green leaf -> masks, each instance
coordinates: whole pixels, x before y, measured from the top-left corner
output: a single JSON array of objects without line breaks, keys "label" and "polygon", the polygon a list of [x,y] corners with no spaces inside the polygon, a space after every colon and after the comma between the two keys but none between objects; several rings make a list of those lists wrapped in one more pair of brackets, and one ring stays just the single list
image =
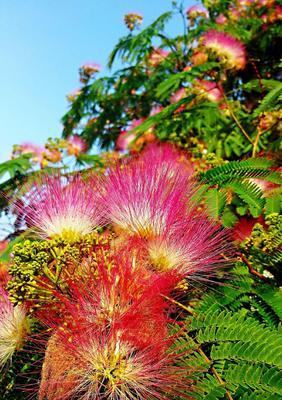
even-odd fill
[{"label": "green leaf", "polygon": [[265,201],[265,214],[268,215],[274,213],[280,213],[281,209],[281,195],[278,194],[277,196],[267,197]]},{"label": "green leaf", "polygon": [[277,82],[277,83],[273,89],[264,97],[260,104],[256,109],[253,114],[255,115],[253,116],[258,116],[260,114],[265,111],[269,111],[275,109],[278,104],[279,100],[279,98],[282,94],[282,84],[281,82]]},{"label": "green leaf", "polygon": [[225,207],[226,203],[226,193],[214,188],[214,189],[209,189],[205,197],[207,209],[210,216],[215,219],[218,220],[221,216]]},{"label": "green leaf", "polygon": [[0,165],[0,178],[2,178],[7,172],[10,176],[10,178],[14,178],[17,173],[24,173],[31,168],[31,164],[30,159],[32,155],[33,154],[24,154],[17,158],[9,160],[1,164]]},{"label": "green leaf", "polygon": [[80,164],[84,165],[86,164],[94,166],[103,167],[103,163],[101,158],[99,155],[81,154],[77,157],[77,162]]},{"label": "green leaf", "polygon": [[263,198],[263,194],[261,190],[257,185],[247,182],[233,182],[228,184],[228,187],[232,189],[249,207],[251,213],[253,217],[258,217],[262,212],[265,203],[265,199]]},{"label": "green leaf", "polygon": [[228,162],[222,166],[216,167],[205,172],[200,173],[198,177],[199,181],[203,183],[208,183],[211,185],[219,184],[223,185],[229,182],[237,181],[241,181],[247,178],[254,178],[266,180],[279,184],[282,184],[282,179],[280,174],[269,169],[273,165],[273,161],[267,159],[259,158],[252,158],[247,160],[239,161],[234,161]]}]

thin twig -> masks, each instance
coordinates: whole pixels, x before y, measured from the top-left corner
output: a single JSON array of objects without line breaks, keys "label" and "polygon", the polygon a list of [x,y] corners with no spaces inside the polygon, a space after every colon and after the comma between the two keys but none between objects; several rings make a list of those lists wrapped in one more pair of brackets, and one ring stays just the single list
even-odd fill
[{"label": "thin twig", "polygon": [[252,144],[253,144],[253,142],[252,140],[241,124],[240,122],[234,113],[233,110],[230,105],[225,95],[222,90],[222,93],[224,98],[225,104],[226,104],[229,111],[232,117],[239,128],[248,141]]},{"label": "thin twig", "polygon": [[164,295],[161,296],[163,297],[169,301],[182,308],[186,311],[191,315],[195,315],[195,314],[194,310],[190,307],[186,306],[175,300],[171,298]]},{"label": "thin twig", "polygon": [[[224,386],[226,391],[226,396],[228,399],[229,400],[233,400],[233,399],[230,393],[226,388],[225,386],[225,382],[219,374],[214,367],[211,367],[211,370],[214,375],[220,384]],[[212,363],[212,360],[210,360],[201,348],[198,348],[199,353],[201,354],[207,363]]]},{"label": "thin twig", "polygon": [[257,149],[259,139],[263,132],[264,131],[261,131],[258,127],[258,132],[256,136],[254,141],[252,153],[252,157],[255,157]]},{"label": "thin twig", "polygon": [[264,276],[264,275],[260,273],[252,267],[252,266],[244,254],[241,253],[240,258],[241,256],[241,259],[247,266],[250,273],[251,274],[257,277],[265,282],[269,282],[268,278]]}]

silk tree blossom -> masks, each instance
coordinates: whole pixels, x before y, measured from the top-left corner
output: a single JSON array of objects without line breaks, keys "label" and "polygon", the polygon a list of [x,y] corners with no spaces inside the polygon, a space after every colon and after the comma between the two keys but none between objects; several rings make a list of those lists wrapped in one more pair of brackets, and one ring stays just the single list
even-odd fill
[{"label": "silk tree blossom", "polygon": [[201,51],[196,51],[191,57],[191,61],[194,66],[202,65],[202,64],[206,63],[208,59],[208,55],[205,53]]},{"label": "silk tree blossom", "polygon": [[99,64],[92,62],[88,62],[81,66],[79,70],[80,80],[83,83],[87,83],[92,76],[100,71],[101,67]]},{"label": "silk tree blossom", "polygon": [[183,182],[180,182],[180,186],[185,186],[188,193],[191,184],[189,182],[191,178],[195,171],[193,166],[189,159],[187,159],[187,155],[182,151],[181,151],[170,143],[157,143],[148,145],[142,154],[142,159],[144,163],[150,165],[153,163],[161,172],[163,167],[165,172],[170,169],[170,179],[179,179]]},{"label": "silk tree blossom", "polygon": [[264,219],[261,215],[257,218],[255,218],[247,216],[248,217],[241,217],[236,223],[232,229],[232,234],[233,240],[239,241],[242,242],[251,236],[252,232],[253,229],[256,224],[261,224],[265,229],[266,225]]},{"label": "silk tree blossom", "polygon": [[209,100],[209,101],[218,103],[219,102],[223,99],[223,95],[222,88],[216,83],[211,81],[205,80],[195,80],[193,84],[193,89],[196,94],[201,98]]},{"label": "silk tree blossom", "polygon": [[[179,280],[177,276],[171,273],[163,274],[154,273],[148,270],[138,258],[132,259],[128,253],[118,252],[123,256],[98,257],[96,270],[97,276],[85,276],[77,282],[67,281],[68,295],[54,290],[53,297],[55,304],[55,308],[41,309],[37,311],[37,318],[46,325],[55,330],[59,328],[66,341],[78,332],[87,331],[91,334],[95,331],[103,332],[111,329],[123,327],[127,332],[127,337],[138,338],[139,345],[147,344],[151,341],[155,341],[158,335],[160,341],[168,335],[168,320],[166,312],[169,307],[163,296],[168,296]],[[138,337],[141,329],[142,336]]]},{"label": "silk tree blossom", "polygon": [[187,180],[183,179],[182,173],[178,164],[171,162],[161,165],[158,160],[158,154],[156,150],[145,157],[141,157],[128,163],[124,163],[110,171],[104,183],[104,201],[107,207],[107,213],[109,220],[126,233],[131,234],[136,234],[145,237],[161,233],[166,225],[179,218],[185,206],[187,191]]},{"label": "silk tree blossom", "polygon": [[81,89],[75,89],[66,96],[68,101],[71,103],[73,103],[81,94],[82,93]]},{"label": "silk tree blossom", "polygon": [[150,116],[158,115],[157,114],[162,111],[164,107],[160,105],[156,105],[151,109]]},{"label": "silk tree blossom", "polygon": [[243,69],[246,64],[246,53],[244,45],[238,40],[229,34],[224,32],[220,32],[215,30],[210,30],[203,35],[201,41],[204,48],[209,51],[217,57],[225,64],[226,68],[231,69]]},{"label": "silk tree blossom", "polygon": [[156,67],[165,60],[165,58],[171,53],[161,48],[155,48],[149,55],[147,61],[148,65],[152,67]]},{"label": "silk tree blossom", "polygon": [[187,97],[186,90],[185,88],[181,88],[179,89],[170,97],[170,101],[171,103],[175,103],[186,97]]},{"label": "silk tree blossom", "polygon": [[213,274],[221,267],[226,266],[226,261],[222,256],[223,252],[228,255],[232,254],[231,247],[229,243],[229,234],[219,226],[213,223],[204,215],[198,213],[194,210],[190,210],[177,225],[167,227],[167,231],[157,237],[148,240],[146,244],[150,263],[154,269],[162,273],[169,271],[173,271],[180,276],[193,280],[199,280],[206,279]]},{"label": "silk tree blossom", "polygon": [[43,159],[43,154],[45,150],[43,147],[37,145],[32,143],[27,142],[22,144],[14,147],[13,155],[30,154],[31,154],[31,160],[36,163],[41,163]]},{"label": "silk tree blossom", "polygon": [[196,5],[189,7],[186,11],[186,13],[187,17],[193,21],[197,18],[201,17],[205,18],[209,18],[209,14],[207,10],[203,7],[200,5]]},{"label": "silk tree blossom", "polygon": [[129,13],[125,14],[124,19],[124,21],[127,27],[130,31],[132,31],[137,28],[142,24],[143,20],[143,16],[141,14],[134,12]]},{"label": "silk tree blossom", "polygon": [[223,25],[227,22],[227,18],[224,14],[220,14],[216,17],[215,22],[219,25]]},{"label": "silk tree blossom", "polygon": [[121,329],[97,334],[81,333],[74,337],[72,341],[65,341],[60,334],[51,338],[46,352],[39,395],[39,400],[64,400],[78,398],[82,400],[97,399],[122,400],[137,400],[141,399],[148,400],[152,399],[165,400],[171,398],[171,393],[177,394],[184,385],[184,378],[187,374],[182,367],[174,366],[173,362],[177,356],[167,349],[167,339],[162,341],[156,340],[154,346],[150,345],[139,346],[137,336],[135,340],[127,337],[127,332]]},{"label": "silk tree blossom", "polygon": [[116,141],[116,150],[119,151],[125,151],[129,149],[130,145],[134,140],[136,137],[136,135],[126,130],[122,130],[119,135]]},{"label": "silk tree blossom", "polygon": [[21,349],[23,346],[25,338],[29,330],[29,324],[24,306],[20,305],[13,306],[13,305],[9,299],[8,294],[5,290],[0,287],[0,368],[8,362],[16,351]]},{"label": "silk tree blossom", "polygon": [[84,139],[78,135],[76,134],[67,138],[67,151],[69,155],[79,156],[80,154],[84,153],[88,150],[88,146]]},{"label": "silk tree blossom", "polygon": [[143,123],[145,119],[143,118],[139,118],[141,119],[134,119],[126,130],[122,130],[117,139],[116,144],[116,150],[120,151],[124,151],[129,150],[131,146],[136,138],[136,134],[132,132],[131,131],[138,126]]},{"label": "silk tree blossom", "polygon": [[26,196],[24,204],[19,206],[15,203],[15,209],[20,208],[20,212],[24,214],[25,221],[28,227],[40,237],[46,239],[60,237],[71,240],[94,231],[103,221],[103,208],[98,199],[98,192],[96,187],[92,187],[83,180],[80,175],[75,175],[67,180],[59,175],[50,176],[46,175],[41,180],[30,187],[27,187],[28,192]]}]

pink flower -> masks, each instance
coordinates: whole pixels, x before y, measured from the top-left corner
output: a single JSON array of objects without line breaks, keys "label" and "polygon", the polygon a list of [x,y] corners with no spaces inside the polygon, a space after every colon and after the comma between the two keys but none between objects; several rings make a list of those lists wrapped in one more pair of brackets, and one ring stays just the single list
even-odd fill
[{"label": "pink flower", "polygon": [[207,62],[208,58],[208,55],[206,53],[199,51],[197,51],[191,56],[191,60],[192,64],[196,66],[201,65]]},{"label": "pink flower", "polygon": [[282,20],[282,6],[276,6],[274,12],[274,13],[276,20]]},{"label": "pink flower", "polygon": [[88,62],[81,66],[79,70],[80,77],[80,81],[83,83],[87,83],[92,76],[100,71],[101,68],[99,64],[91,62]]},{"label": "pink flower", "polygon": [[185,88],[181,88],[175,92],[170,98],[170,102],[173,103],[175,103],[186,97],[187,97],[186,90]]},{"label": "pink flower", "polygon": [[161,233],[167,225],[179,218],[185,206],[187,191],[187,182],[183,178],[182,172],[178,164],[173,162],[169,162],[163,165],[160,165],[157,149],[153,152],[130,162],[121,165],[110,171],[104,183],[104,190],[105,194],[104,199],[110,221],[123,231],[128,234],[138,235],[142,237],[146,237]]},{"label": "pink flower", "polygon": [[101,67],[98,63],[91,62],[87,62],[80,68],[86,73],[91,74],[96,73],[100,71]]},{"label": "pink flower", "polygon": [[17,146],[16,151],[15,150],[14,154],[31,154],[31,161],[35,162],[40,164],[42,162],[43,158],[44,148],[40,146],[30,143],[27,142]]},{"label": "pink flower", "polygon": [[216,17],[215,22],[219,25],[224,25],[227,21],[227,19],[225,15],[221,14],[220,14]]},{"label": "pink flower", "polygon": [[126,130],[122,130],[117,139],[116,144],[116,150],[119,151],[124,151],[129,150],[130,146],[136,138],[136,134],[132,132],[131,131],[138,126],[144,122],[145,118],[142,118],[138,119],[132,120],[130,125]]},{"label": "pink flower", "polygon": [[9,299],[8,294],[5,290],[0,287],[0,368],[8,362],[16,351],[21,349],[23,345],[24,341],[26,335],[29,330],[29,326],[28,321],[26,317],[26,312],[25,308],[21,305],[14,306]]},{"label": "pink flower", "polygon": [[212,102],[219,102],[222,100],[223,96],[222,91],[218,85],[214,82],[213,82],[206,80],[196,80],[193,85],[195,93],[199,95],[199,96]]},{"label": "pink flower", "polygon": [[150,116],[153,116],[157,114],[163,110],[163,106],[155,106],[151,109]]},{"label": "pink flower", "polygon": [[52,162],[52,163],[56,163],[62,160],[62,155],[60,151],[56,149],[46,149],[43,155],[46,160]]},{"label": "pink flower", "polygon": [[75,155],[76,157],[80,155],[78,154],[84,153],[88,150],[88,146],[86,142],[85,142],[83,138],[76,134],[67,138],[67,151],[69,155]]},{"label": "pink flower", "polygon": [[240,19],[241,15],[240,11],[237,9],[239,8],[237,8],[233,6],[234,7],[230,7],[229,12],[230,19],[237,22]]},{"label": "pink flower", "polygon": [[25,222],[38,236],[46,239],[58,237],[62,237],[71,241],[81,236],[92,232],[103,222],[103,208],[98,199],[98,192],[97,188],[93,187],[94,183],[90,186],[78,175],[73,176],[67,180],[58,175],[52,176],[45,175],[42,180],[27,188],[28,192],[25,199],[25,204],[18,206],[15,203],[15,208],[19,207],[21,212],[25,214]]},{"label": "pink flower", "polygon": [[212,30],[205,33],[202,37],[202,43],[205,49],[216,55],[225,65],[227,68],[244,69],[246,62],[246,52],[244,47],[242,43],[229,34]]},{"label": "pink flower", "polygon": [[75,90],[68,94],[67,96],[67,100],[71,103],[73,103],[79,96],[82,92],[81,89],[75,89]]},{"label": "pink flower", "polygon": [[153,163],[161,171],[163,167],[171,171],[171,178],[176,179],[181,179],[184,183],[180,182],[180,186],[184,186],[189,187],[189,181],[193,173],[195,172],[192,163],[186,158],[186,154],[182,152],[177,148],[170,143],[163,143],[155,144],[155,143],[147,146],[145,150],[142,153],[142,159],[145,164],[149,164]]},{"label": "pink flower", "polygon": [[119,135],[116,141],[116,150],[119,151],[125,151],[129,149],[130,145],[134,140],[136,137],[136,135],[127,131],[128,130],[123,130]]},{"label": "pink flower", "polygon": [[257,0],[257,5],[261,7],[265,7],[270,8],[274,5],[275,1],[276,0]]},{"label": "pink flower", "polygon": [[147,61],[148,61],[148,65],[152,67],[156,67],[165,60],[165,58],[171,53],[168,51],[166,51],[160,48],[155,48],[149,55]]},{"label": "pink flower", "polygon": [[187,212],[179,223],[169,227],[163,234],[148,240],[146,244],[150,262],[151,262],[154,269],[162,273],[169,271],[173,271],[181,276],[195,280],[205,279],[210,275],[214,274],[218,268],[227,264],[222,255],[223,252],[230,255],[231,251],[228,241],[228,235],[220,226],[213,224],[205,215],[197,213],[193,208]]},{"label": "pink flower", "polygon": [[167,400],[171,398],[170,393],[180,394],[181,389],[184,390],[186,373],[181,366],[175,366],[175,360],[180,357],[176,353],[169,349],[165,339],[161,340],[157,336],[154,345],[150,344],[139,346],[138,337],[142,337],[143,333],[141,328],[135,338],[128,337],[126,329],[109,329],[108,332],[97,333],[81,332],[69,341],[63,339],[61,335],[54,335],[48,345],[43,368],[43,373],[39,395],[39,399],[55,399],[66,400],[71,398],[100,400],[105,399],[119,399],[128,400],[141,399],[145,400],[156,399]]},{"label": "pink flower", "polygon": [[207,10],[203,7],[199,5],[194,5],[187,9],[186,13],[187,17],[193,20],[199,17],[208,18],[209,18],[209,14]]},{"label": "pink flower", "polygon": [[9,244],[9,241],[7,240],[1,240],[0,243],[0,254],[2,254],[7,248]]}]

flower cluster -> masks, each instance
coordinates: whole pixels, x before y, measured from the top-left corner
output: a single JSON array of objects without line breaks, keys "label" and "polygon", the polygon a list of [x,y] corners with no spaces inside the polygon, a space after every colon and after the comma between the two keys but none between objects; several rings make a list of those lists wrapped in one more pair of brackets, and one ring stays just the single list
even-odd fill
[{"label": "flower cluster", "polygon": [[223,93],[222,89],[219,85],[214,82],[206,80],[198,80],[200,79],[194,81],[193,88],[194,92],[196,93],[198,97],[213,102],[217,103],[221,101],[223,98]]},{"label": "flower cluster", "polygon": [[203,35],[201,39],[203,47],[207,51],[219,58],[220,61],[225,64],[227,69],[243,69],[246,64],[246,54],[245,49],[242,43],[238,40],[229,34],[221,32],[214,30],[210,30]]},{"label": "flower cluster", "polygon": [[81,67],[79,70],[80,79],[81,83],[86,84],[93,75],[99,72],[101,68],[99,64],[91,62],[88,62],[81,66]]},{"label": "flower cluster", "polygon": [[209,18],[209,14],[207,10],[203,7],[199,5],[196,5],[189,7],[186,11],[187,18],[191,21],[192,25],[196,19],[199,18]]},{"label": "flower cluster", "polygon": [[124,16],[124,20],[125,24],[130,31],[132,31],[137,28],[142,24],[143,20],[143,16],[137,13],[128,13]]},{"label": "flower cluster", "polygon": [[25,338],[29,330],[29,323],[27,318],[26,311],[24,307],[20,305],[13,306],[13,305],[9,299],[8,294],[0,285],[0,369],[5,363],[11,359],[15,351],[20,350],[24,343]]},{"label": "flower cluster", "polygon": [[15,145],[12,154],[12,159],[22,155],[30,156],[30,162],[35,166],[40,166],[40,168],[44,168],[50,164],[57,164],[61,162],[65,156],[73,156],[78,157],[82,154],[87,152],[88,146],[84,139],[75,134],[70,136],[66,139],[57,139],[53,140],[49,139],[44,147],[31,143],[24,143],[20,145]]},{"label": "flower cluster", "polygon": [[114,399],[169,399],[171,393],[180,393],[188,388],[187,374],[175,347],[177,338],[169,333],[174,293],[187,288],[186,281],[201,281],[216,278],[217,270],[226,264],[221,252],[231,254],[227,233],[197,209],[192,199],[195,190],[189,161],[182,152],[168,144],[150,144],[143,152],[120,161],[102,176],[90,175],[84,180],[79,174],[66,178],[60,175],[47,176],[29,187],[23,202],[17,202],[14,207],[22,210],[22,219],[37,240],[27,241],[14,247],[10,278],[7,286],[14,306],[5,298],[2,325],[8,333],[5,337],[2,364],[6,362],[14,350],[20,348],[25,327],[24,320],[27,311],[50,331],[42,372],[39,398],[56,400],[73,398]]}]

